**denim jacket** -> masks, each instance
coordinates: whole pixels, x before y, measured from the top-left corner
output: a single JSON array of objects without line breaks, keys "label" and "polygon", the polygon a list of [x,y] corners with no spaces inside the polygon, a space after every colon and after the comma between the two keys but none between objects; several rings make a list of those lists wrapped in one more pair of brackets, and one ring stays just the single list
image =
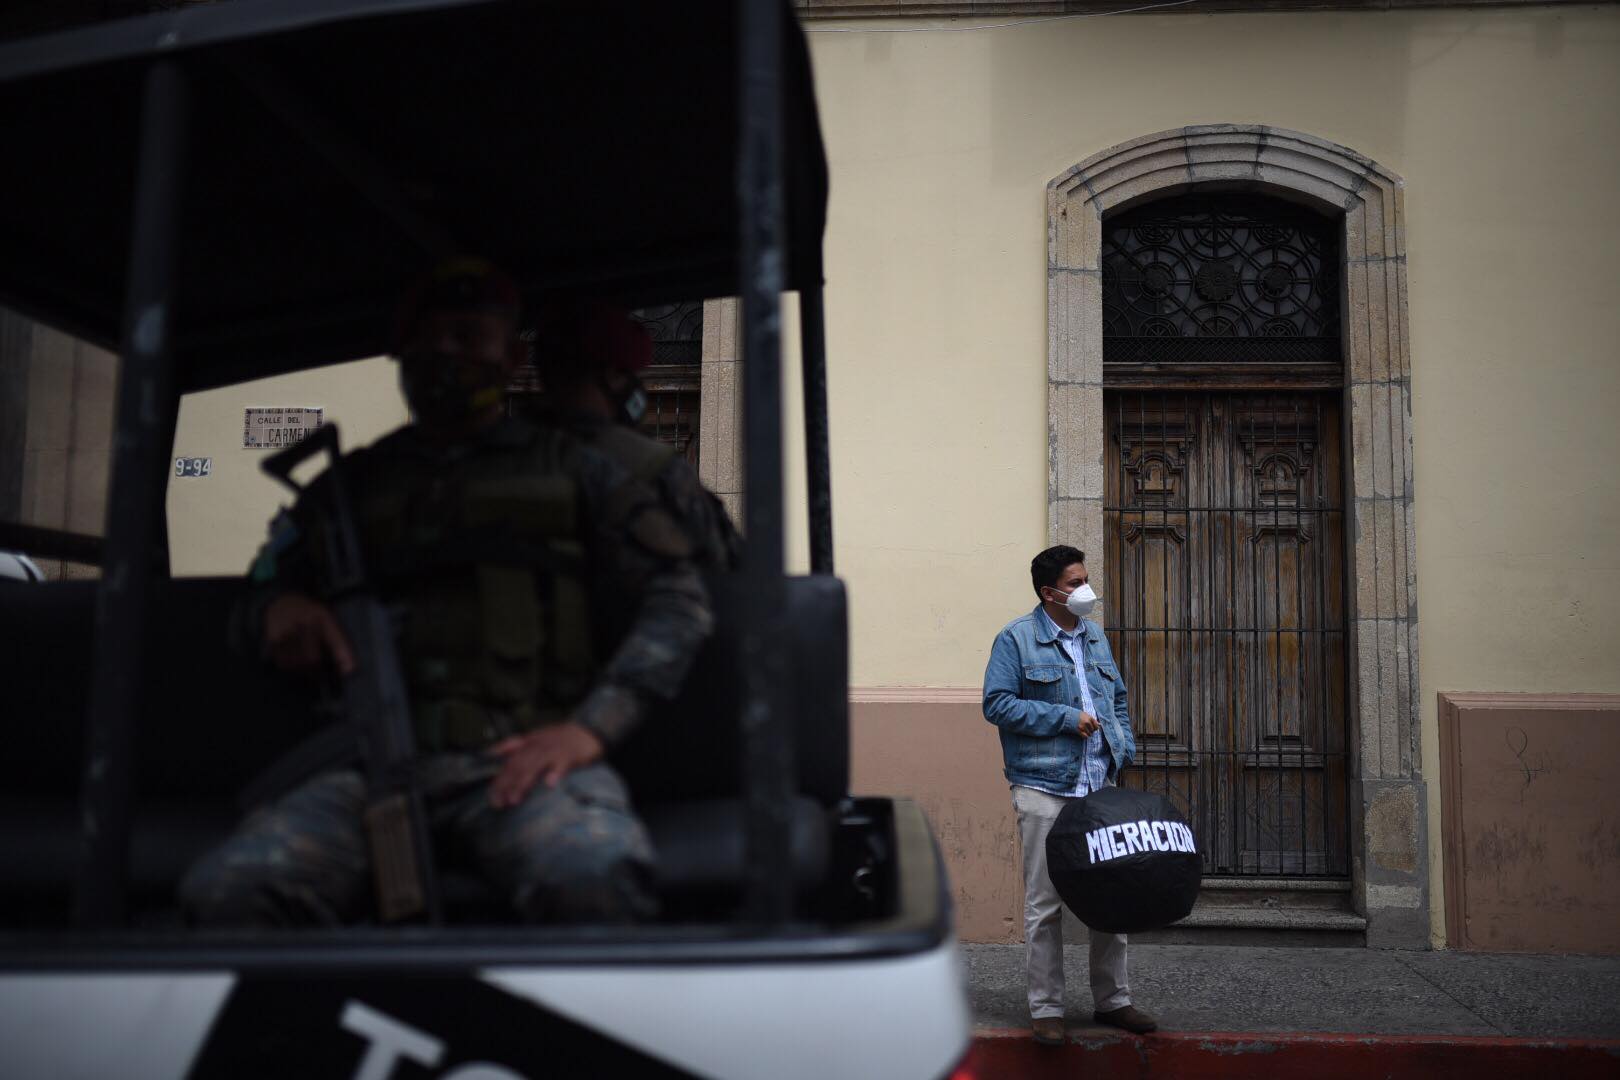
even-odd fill
[{"label": "denim jacket", "polygon": [[[1003,627],[994,642],[984,677],[983,715],[1000,729],[1006,777],[1010,783],[1072,790],[1078,778],[1084,742],[1076,730],[1082,701],[1074,664],[1057,641],[1053,625],[1039,607]],[[1124,684],[1103,633],[1096,624],[1082,619],[1078,629],[1084,633],[1085,669],[1093,705],[1109,754],[1109,779],[1114,781],[1134,756],[1135,746]]]}]

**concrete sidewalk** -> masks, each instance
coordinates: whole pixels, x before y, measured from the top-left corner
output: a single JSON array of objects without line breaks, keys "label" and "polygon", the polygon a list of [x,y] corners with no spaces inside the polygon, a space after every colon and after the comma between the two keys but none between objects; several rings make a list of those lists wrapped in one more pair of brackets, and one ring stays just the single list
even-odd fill
[{"label": "concrete sidewalk", "polygon": [[[1130,980],[1134,1002],[1157,1016],[1163,1032],[1230,1033],[1348,1033],[1407,1036],[1432,1035],[1533,1039],[1620,1039],[1620,958],[1516,956],[1446,952],[1399,952],[1357,948],[1287,948],[1187,945],[1132,945],[1130,952]],[[975,1022],[982,1031],[1028,1029],[1022,945],[963,945]],[[1070,1036],[1079,1040],[1119,1032],[1093,1025],[1084,945],[1065,949]]]}]

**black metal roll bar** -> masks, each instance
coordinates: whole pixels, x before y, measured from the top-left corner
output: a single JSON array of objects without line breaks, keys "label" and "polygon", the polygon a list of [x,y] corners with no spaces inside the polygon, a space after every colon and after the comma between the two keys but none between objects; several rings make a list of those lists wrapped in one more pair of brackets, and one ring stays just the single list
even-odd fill
[{"label": "black metal roll bar", "polygon": [[138,697],[143,691],[145,629],[155,550],[162,531],[168,455],[173,442],[177,410],[170,345],[174,314],[175,237],[187,147],[188,100],[185,75],[177,60],[155,60],[145,76],[128,277],[122,334],[121,365],[110,476],[103,564],[94,617],[93,664],[88,707],[87,751],[82,787],[82,853],[74,911],[76,924],[89,927],[118,925],[123,921],[133,796],[135,725]]},{"label": "black metal roll bar", "polygon": [[806,453],[810,566],[812,575],[834,574],[828,416],[825,349],[825,318],[822,286],[814,285],[800,290],[803,401]]},{"label": "black metal roll bar", "polygon": [[789,808],[794,782],[791,733],[786,714],[787,667],[779,642],[784,564],[782,506],[781,372],[782,212],[781,175],[780,6],[767,2],[740,5],[740,124],[738,178],[741,250],[746,551],[743,568],[749,587],[748,624],[742,637],[745,663],[742,723],[744,782],[748,815],[745,913],[763,925],[785,921],[791,916],[793,900]]}]

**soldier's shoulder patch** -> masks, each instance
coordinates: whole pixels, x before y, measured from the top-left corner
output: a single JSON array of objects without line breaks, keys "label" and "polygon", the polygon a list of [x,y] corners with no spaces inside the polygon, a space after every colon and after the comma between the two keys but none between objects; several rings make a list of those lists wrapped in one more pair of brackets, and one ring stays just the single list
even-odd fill
[{"label": "soldier's shoulder patch", "polygon": [[277,559],[273,550],[265,545],[257,554],[249,570],[249,577],[251,582],[256,585],[266,584],[275,580],[277,573]]},{"label": "soldier's shoulder patch", "polygon": [[684,559],[692,556],[692,543],[687,533],[669,512],[657,505],[645,505],[633,513],[628,524],[629,535],[637,544],[650,553],[667,558]]},{"label": "soldier's shoulder patch", "polygon": [[279,510],[272,520],[269,527],[268,547],[278,554],[286,550],[299,540],[301,535],[297,522],[289,511],[284,507]]},{"label": "soldier's shoulder patch", "polygon": [[270,524],[268,539],[259,551],[250,569],[250,579],[256,584],[263,584],[274,580],[277,575],[279,557],[300,539],[301,534],[296,522],[284,507],[277,514]]}]

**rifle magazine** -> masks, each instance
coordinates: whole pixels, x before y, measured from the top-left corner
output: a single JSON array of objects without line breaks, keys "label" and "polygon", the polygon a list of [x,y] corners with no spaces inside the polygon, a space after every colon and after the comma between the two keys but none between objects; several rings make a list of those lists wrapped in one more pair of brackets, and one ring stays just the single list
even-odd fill
[{"label": "rifle magazine", "polygon": [[402,792],[386,795],[371,802],[365,810],[365,822],[374,872],[379,919],[386,924],[430,915],[430,903],[424,881],[424,859],[429,857],[427,853],[418,851],[412,820],[413,808],[408,794]]}]

